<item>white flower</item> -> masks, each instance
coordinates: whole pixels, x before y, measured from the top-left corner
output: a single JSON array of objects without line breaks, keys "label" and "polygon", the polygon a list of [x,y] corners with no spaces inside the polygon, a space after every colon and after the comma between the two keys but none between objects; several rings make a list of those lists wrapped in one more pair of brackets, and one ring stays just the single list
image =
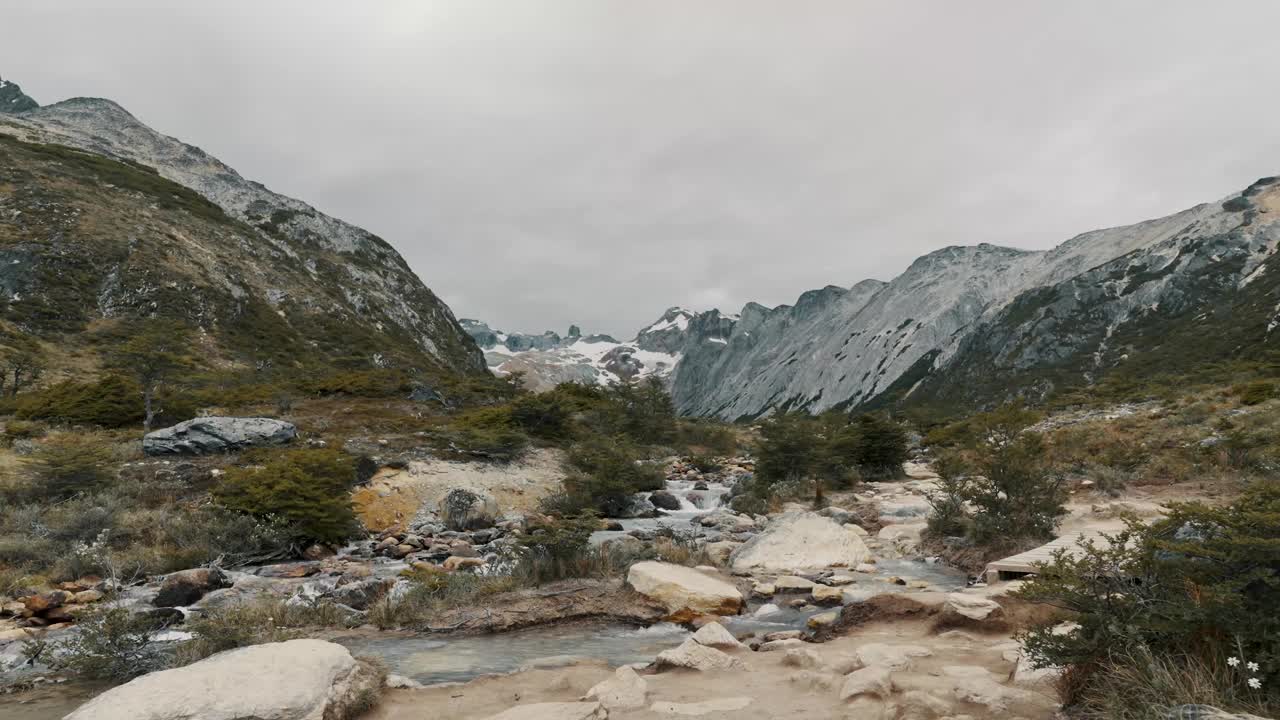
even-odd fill
[{"label": "white flower", "polygon": [[1249,678],[1247,681],[1248,686],[1253,689],[1261,689],[1261,681],[1256,677],[1254,678]]},{"label": "white flower", "polygon": [[1250,672],[1257,672],[1259,669],[1259,664],[1255,662],[1248,662],[1246,666]]},{"label": "white flower", "polygon": [[1239,658],[1233,656],[1227,659],[1227,664],[1232,667],[1238,667],[1240,663]]}]

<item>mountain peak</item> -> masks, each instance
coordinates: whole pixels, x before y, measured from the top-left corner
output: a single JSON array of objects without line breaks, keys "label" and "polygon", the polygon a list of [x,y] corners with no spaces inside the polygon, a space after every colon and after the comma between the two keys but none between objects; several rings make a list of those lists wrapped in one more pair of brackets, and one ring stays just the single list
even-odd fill
[{"label": "mountain peak", "polygon": [[17,113],[29,111],[40,107],[36,101],[24,93],[16,83],[0,78],[0,113]]}]

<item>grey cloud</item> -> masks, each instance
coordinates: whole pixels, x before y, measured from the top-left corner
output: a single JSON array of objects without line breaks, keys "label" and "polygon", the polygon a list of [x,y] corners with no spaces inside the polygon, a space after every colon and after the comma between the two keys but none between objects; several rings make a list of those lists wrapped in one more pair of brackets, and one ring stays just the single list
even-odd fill
[{"label": "grey cloud", "polygon": [[918,255],[946,245],[985,242],[1043,249],[1086,230],[1159,216],[1239,189],[1256,177],[1280,172],[1280,97],[1273,92],[1280,69],[1280,3],[1157,1],[856,2],[553,0],[543,1],[111,3],[44,0],[0,12],[0,76],[14,79],[42,104],[77,95],[110,96],[159,130],[204,147],[246,175],[386,237],[457,313],[525,332],[569,325],[626,336],[673,304],[735,310],[747,301],[790,303],[804,289],[894,276]]}]

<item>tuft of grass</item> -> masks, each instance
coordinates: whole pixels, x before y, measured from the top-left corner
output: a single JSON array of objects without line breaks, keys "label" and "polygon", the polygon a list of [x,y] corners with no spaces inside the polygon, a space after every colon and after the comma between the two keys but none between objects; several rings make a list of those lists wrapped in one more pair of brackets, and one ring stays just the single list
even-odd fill
[{"label": "tuft of grass", "polygon": [[1088,682],[1080,689],[1081,681],[1069,673],[1063,676],[1059,690],[1065,697],[1078,697],[1075,716],[1087,720],[1164,720],[1172,709],[1182,705],[1210,705],[1229,712],[1246,713],[1272,718],[1280,708],[1264,696],[1248,688],[1240,676],[1219,660],[1212,663],[1190,656],[1165,656],[1152,653],[1149,649],[1140,646],[1120,650],[1107,662],[1089,672]]}]

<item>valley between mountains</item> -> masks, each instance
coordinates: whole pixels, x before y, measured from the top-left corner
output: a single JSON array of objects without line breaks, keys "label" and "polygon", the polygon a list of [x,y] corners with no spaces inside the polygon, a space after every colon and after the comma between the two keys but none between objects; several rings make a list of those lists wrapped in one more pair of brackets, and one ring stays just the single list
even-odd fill
[{"label": "valley between mountains", "polygon": [[1260,718],[1280,713],[1280,381],[1273,332],[1280,328],[1280,177],[1264,177],[1167,217],[1081,234],[1043,252],[981,244],[940,248],[889,280],[837,278],[777,308],[750,303],[735,312],[670,308],[632,336],[501,330],[444,303],[386,240],[246,178],[202,149],[154,130],[112,100],[79,97],[42,106],[11,80],[0,80],[0,717],[17,720],[301,720],[755,718]]}]

